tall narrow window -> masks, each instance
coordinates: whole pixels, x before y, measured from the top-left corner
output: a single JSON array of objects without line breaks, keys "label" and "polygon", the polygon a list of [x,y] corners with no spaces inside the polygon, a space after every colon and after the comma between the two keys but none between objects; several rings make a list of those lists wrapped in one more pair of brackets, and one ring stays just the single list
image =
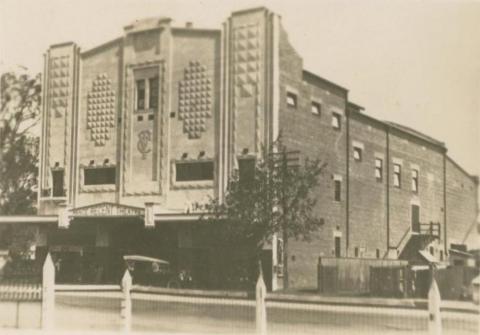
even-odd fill
[{"label": "tall narrow window", "polygon": [[415,232],[420,232],[420,208],[418,205],[412,204],[411,207],[411,219],[412,231]]},{"label": "tall narrow window", "polygon": [[355,257],[359,257],[359,248],[357,247],[355,247],[354,252]]},{"label": "tall narrow window", "polygon": [[377,248],[376,251],[376,257],[377,259],[380,258],[380,249]]},{"label": "tall narrow window", "polygon": [[340,130],[341,128],[341,115],[337,113],[333,112],[332,115],[332,127],[335,129]]},{"label": "tall narrow window", "polygon": [[341,258],[341,238],[338,236],[336,236],[334,240],[334,248],[335,257],[339,258],[340,256]]},{"label": "tall narrow window", "polygon": [[61,197],[65,196],[64,187],[64,170],[62,169],[58,169],[56,170],[52,170],[52,196],[55,197]]},{"label": "tall narrow window", "polygon": [[377,181],[381,182],[383,178],[383,160],[379,158],[376,158],[375,161],[375,177]]},{"label": "tall narrow window", "polygon": [[146,94],[145,87],[145,80],[138,80],[136,81],[137,97],[137,108],[138,110],[142,110],[145,109],[145,98]]},{"label": "tall narrow window", "polygon": [[159,77],[149,78],[149,108],[152,109],[157,109],[158,107],[159,93]]},{"label": "tall narrow window", "polygon": [[255,178],[255,158],[251,157],[253,158],[248,157],[250,158],[244,158],[238,159],[239,173],[239,180],[242,185],[250,185],[248,184],[254,183],[253,182]]},{"label": "tall narrow window", "polygon": [[401,165],[399,164],[393,164],[393,183],[394,187],[400,188],[401,186]]},{"label": "tall narrow window", "polygon": [[341,201],[341,180],[334,180],[334,197],[335,201]]},{"label": "tall narrow window", "polygon": [[418,170],[416,169],[412,169],[412,191],[416,193],[418,192]]}]

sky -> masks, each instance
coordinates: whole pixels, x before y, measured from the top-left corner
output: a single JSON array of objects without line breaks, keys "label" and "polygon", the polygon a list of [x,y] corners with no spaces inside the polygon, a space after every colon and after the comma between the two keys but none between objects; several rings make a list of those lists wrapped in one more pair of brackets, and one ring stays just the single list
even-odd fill
[{"label": "sky", "polygon": [[176,25],[182,26],[189,20],[197,27],[219,29],[231,11],[258,6],[266,6],[280,15],[291,42],[304,60],[304,67],[348,89],[350,100],[364,107],[367,114],[382,119],[404,124],[446,143],[449,155],[470,173],[480,175],[480,0],[476,1],[342,0],[249,1],[245,0],[85,0],[81,1],[61,0],[0,0],[0,72],[22,65],[33,73],[42,71],[43,55],[49,45],[65,41],[75,41],[82,49],[86,50],[122,35],[124,26],[138,18],[157,16],[170,16]]}]

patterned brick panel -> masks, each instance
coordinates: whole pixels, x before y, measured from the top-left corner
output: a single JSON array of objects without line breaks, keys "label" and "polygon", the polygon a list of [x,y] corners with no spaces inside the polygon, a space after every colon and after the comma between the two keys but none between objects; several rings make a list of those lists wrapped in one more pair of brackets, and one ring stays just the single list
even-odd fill
[{"label": "patterned brick panel", "polygon": [[178,118],[183,121],[183,131],[188,134],[188,137],[193,139],[200,138],[200,134],[206,130],[206,119],[212,116],[211,110],[212,106],[211,99],[211,80],[208,76],[206,67],[202,65],[198,62],[190,62],[189,66],[185,69],[184,78],[179,84],[179,113]]},{"label": "patterned brick panel", "polygon": [[54,113],[57,118],[64,116],[68,103],[69,89],[69,56],[64,56],[60,57],[56,57],[51,59],[50,81],[50,88],[51,92],[50,95],[51,107]]},{"label": "patterned brick panel", "polygon": [[88,93],[87,112],[87,129],[90,129],[91,139],[97,146],[101,146],[105,145],[106,140],[110,139],[111,133],[110,135],[111,130],[109,129],[115,127],[115,93],[111,87],[111,80],[107,78],[107,74],[99,74],[93,83],[91,91]]},{"label": "patterned brick panel", "polygon": [[257,23],[252,25],[242,26],[235,29],[234,38],[234,44],[235,54],[234,58],[235,70],[235,97],[251,97],[255,95],[255,89],[258,82],[259,68],[259,58],[260,53],[259,46],[259,35]]}]

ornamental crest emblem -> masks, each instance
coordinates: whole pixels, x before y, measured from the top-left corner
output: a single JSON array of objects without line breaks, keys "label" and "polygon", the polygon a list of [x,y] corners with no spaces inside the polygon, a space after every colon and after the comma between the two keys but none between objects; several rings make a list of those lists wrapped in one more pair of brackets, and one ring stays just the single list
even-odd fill
[{"label": "ornamental crest emblem", "polygon": [[151,132],[150,130],[144,130],[138,133],[138,135],[137,149],[142,155],[142,159],[146,159],[146,155],[150,152],[151,152],[151,149],[149,145],[152,139]]}]

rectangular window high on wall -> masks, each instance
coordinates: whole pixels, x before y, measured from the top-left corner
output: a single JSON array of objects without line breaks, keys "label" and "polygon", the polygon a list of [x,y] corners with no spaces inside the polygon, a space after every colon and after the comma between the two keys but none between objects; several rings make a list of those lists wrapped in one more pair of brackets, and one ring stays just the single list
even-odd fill
[{"label": "rectangular window high on wall", "polygon": [[321,114],[321,104],[317,102],[313,101],[312,100],[311,108],[311,112],[313,115],[320,116]]},{"label": "rectangular window high on wall", "polygon": [[84,168],[84,185],[88,186],[89,185],[112,185],[116,183],[116,167],[93,167],[91,168]]},{"label": "rectangular window high on wall", "polygon": [[362,161],[362,148],[358,147],[353,147],[353,157],[355,161]]},{"label": "rectangular window high on wall", "polygon": [[393,183],[394,187],[399,188],[401,188],[401,165],[399,164],[393,164]]},{"label": "rectangular window high on wall", "polygon": [[294,108],[298,107],[297,106],[297,95],[291,92],[287,92],[286,99],[287,106]]},{"label": "rectangular window high on wall", "polygon": [[56,170],[52,170],[52,196],[55,197],[63,197],[65,196],[64,183],[64,170],[62,169],[54,169]]},{"label": "rectangular window high on wall", "polygon": [[156,109],[158,108],[159,96],[159,79],[158,77],[154,77],[149,79],[149,104],[148,108],[152,109]]},{"label": "rectangular window high on wall", "polygon": [[213,180],[214,176],[214,165],[213,161],[196,161],[192,162],[176,162],[176,182],[191,181],[204,181]]},{"label": "rectangular window high on wall", "polygon": [[419,174],[417,169],[412,169],[412,191],[416,193],[418,192],[418,178]]},{"label": "rectangular window high on wall", "polygon": [[142,110],[146,108],[145,104],[146,90],[145,84],[145,80],[141,79],[143,80],[137,80],[136,83],[136,106],[137,110]]},{"label": "rectangular window high on wall", "polygon": [[377,181],[381,182],[383,179],[383,160],[379,158],[375,158],[375,177]]},{"label": "rectangular window high on wall", "polygon": [[337,113],[333,112],[332,115],[332,127],[335,129],[340,130],[341,128],[341,115]]}]

